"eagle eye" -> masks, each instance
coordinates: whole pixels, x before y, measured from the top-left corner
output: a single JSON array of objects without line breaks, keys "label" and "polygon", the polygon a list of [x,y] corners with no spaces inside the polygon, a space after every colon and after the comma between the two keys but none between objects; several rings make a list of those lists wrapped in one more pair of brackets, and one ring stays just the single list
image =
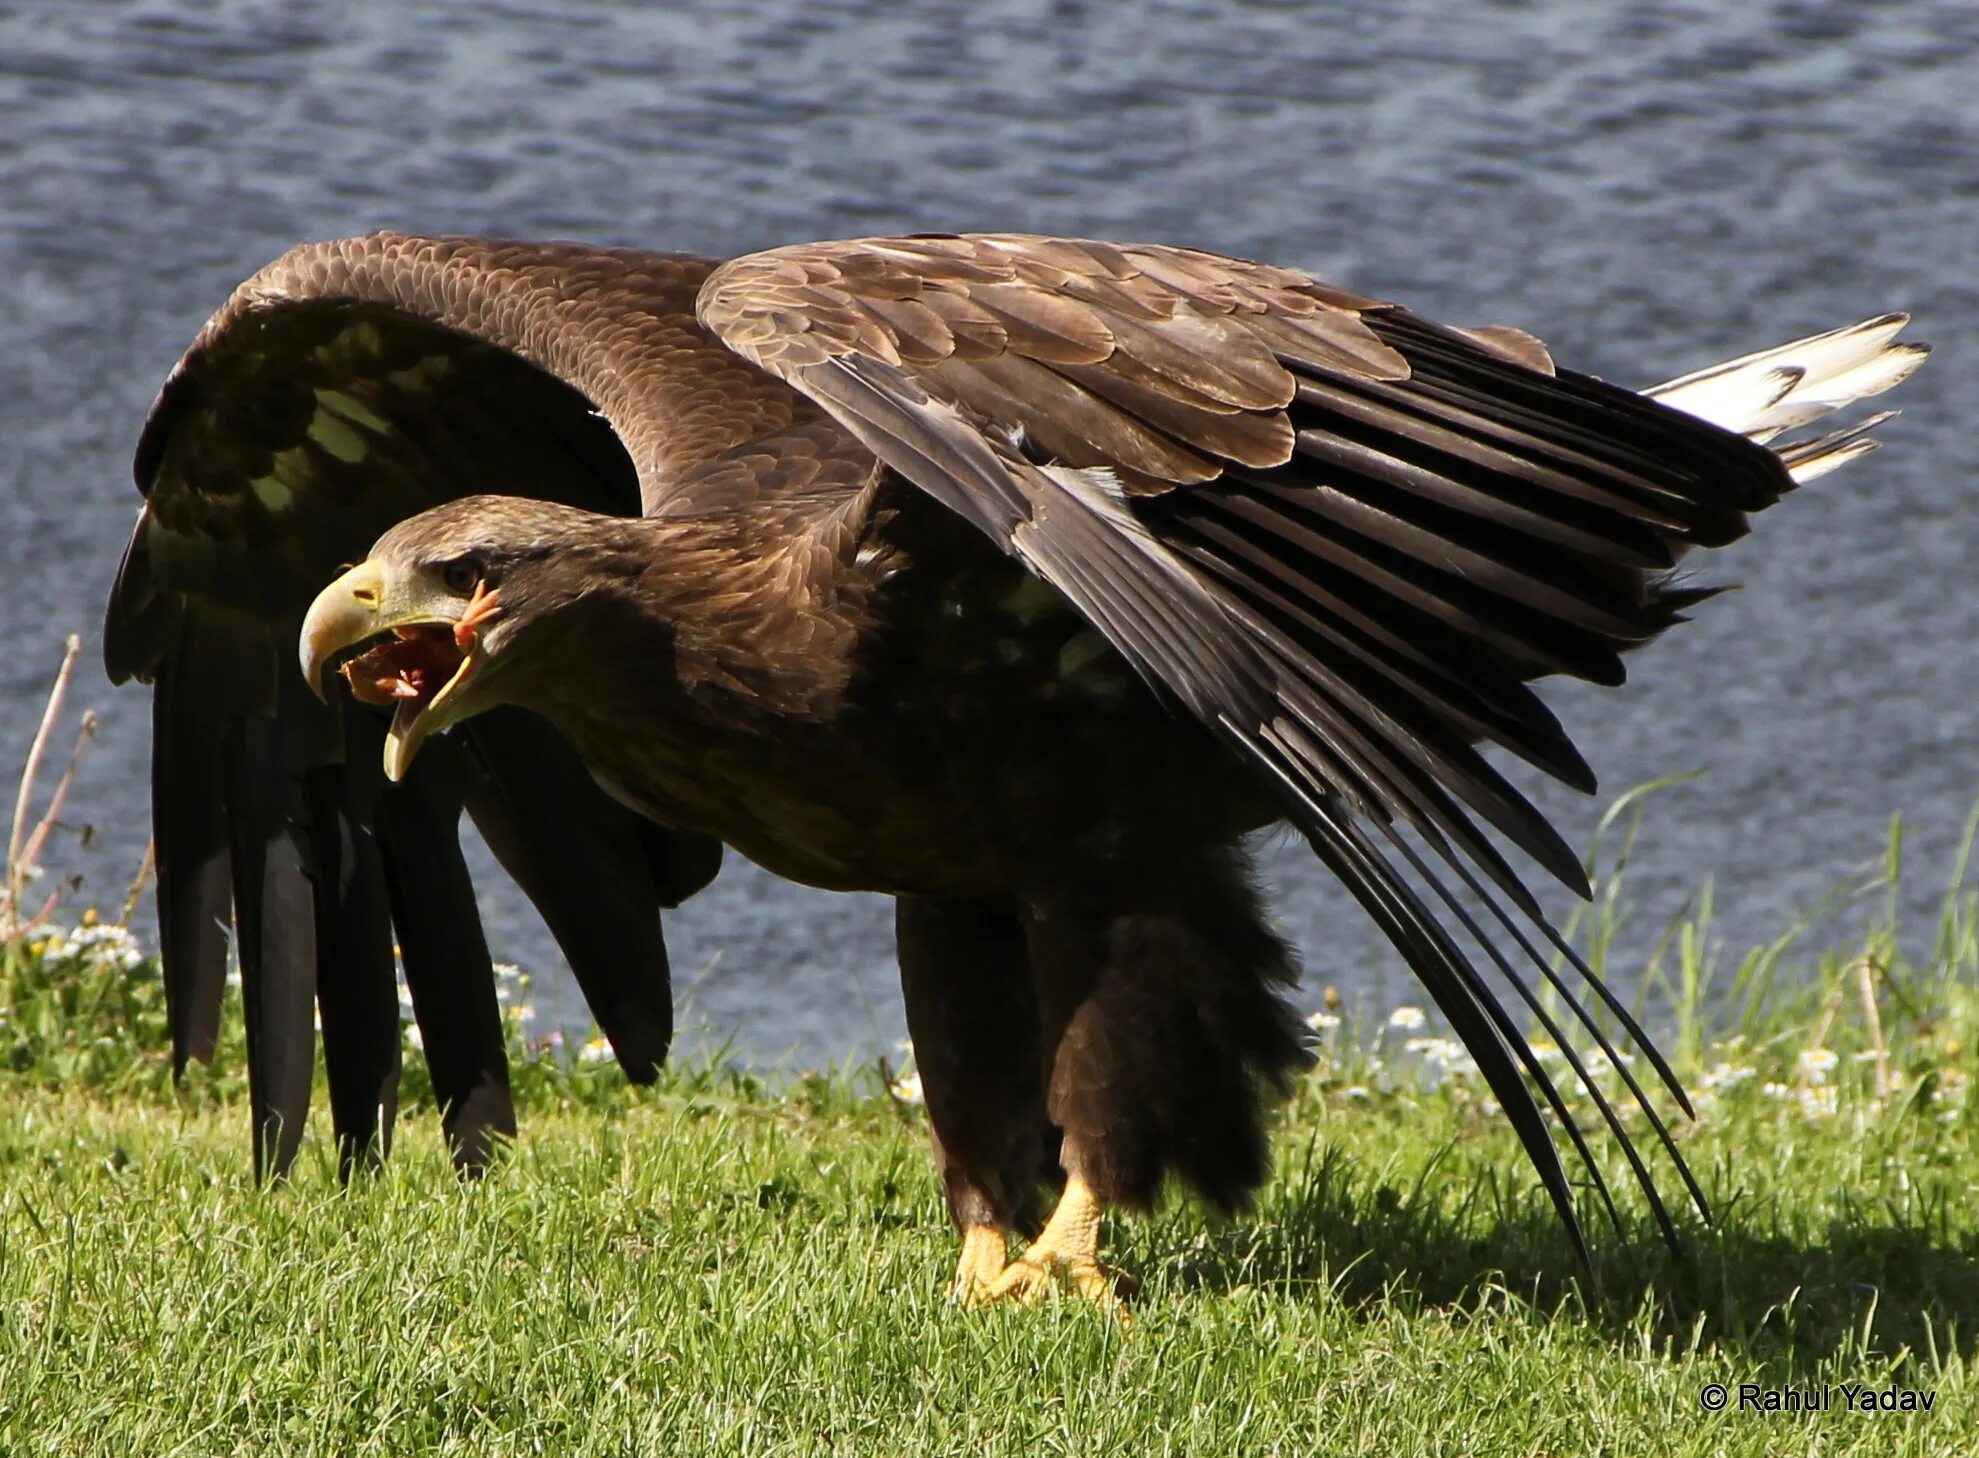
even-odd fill
[{"label": "eagle eye", "polygon": [[442,581],[449,592],[464,595],[470,595],[483,578],[482,565],[471,555],[456,558],[445,563],[441,569]]}]

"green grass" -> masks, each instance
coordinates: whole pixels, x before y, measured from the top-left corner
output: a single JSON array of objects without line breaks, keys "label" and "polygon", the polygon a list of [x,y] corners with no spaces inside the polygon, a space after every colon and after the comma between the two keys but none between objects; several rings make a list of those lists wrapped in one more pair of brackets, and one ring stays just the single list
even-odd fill
[{"label": "green grass", "polygon": [[[1968,1453],[1978,1419],[1968,1362],[1979,1309],[1979,1175],[1969,1111],[1872,1102],[1849,1084],[1826,1118],[1746,1083],[1720,1095],[1687,1143],[1724,1212],[1685,1267],[1662,1255],[1642,1220],[1622,1238],[1598,1230],[1599,1293],[1573,1285],[1571,1257],[1510,1141],[1469,1093],[1396,1091],[1360,1098],[1316,1082],[1286,1114],[1280,1174],[1251,1216],[1221,1225],[1186,1207],[1111,1228],[1110,1254],[1143,1279],[1129,1327],[1070,1303],[1029,1311],[966,1313],[942,1299],[952,1249],[916,1113],[836,1084],[806,1083],[779,1097],[720,1081],[613,1098],[610,1108],[534,1106],[511,1157],[478,1185],[460,1186],[422,1118],[383,1175],[341,1193],[321,1145],[288,1186],[257,1192],[245,1175],[241,1110],[17,1089],[0,1117],[0,1453],[850,1452],[1585,1453]],[[1709,1381],[1897,1383],[1936,1390],[1936,1411],[1923,1416],[1701,1414],[1697,1393]]]},{"label": "green grass", "polygon": [[[867,1071],[770,1087],[716,1066],[675,1072],[656,1090],[631,1090],[612,1067],[535,1058],[520,1069],[523,1135],[486,1179],[462,1185],[447,1166],[414,1057],[398,1149],[386,1171],[342,1191],[319,1133],[286,1184],[258,1190],[249,1181],[238,1043],[176,1090],[163,1060],[157,970],[114,933],[28,934],[0,952],[0,1454],[848,1453],[1969,1454],[1979,1427],[1972,1359],[1979,1339],[1979,943],[1962,864],[1941,923],[1912,954],[1891,915],[1876,918],[1860,946],[1821,956],[1789,939],[1718,972],[1696,917],[1666,938],[1642,987],[1652,1006],[1668,1004],[1701,1118],[1680,1135],[1720,1218],[1688,1227],[1685,1259],[1666,1254],[1639,1198],[1623,1197],[1621,1230],[1585,1202],[1598,1278],[1587,1281],[1488,1095],[1400,1018],[1326,1027],[1321,1065],[1280,1116],[1278,1173],[1250,1215],[1219,1222],[1183,1201],[1153,1219],[1112,1221],[1107,1254],[1142,1282],[1128,1324],[1070,1302],[983,1314],[944,1299],[954,1248],[926,1152],[925,1118]],[[1836,1389],[1828,1412],[1766,1415],[1736,1410],[1738,1383]],[[1931,1413],[1863,1415],[1842,1410],[1841,1383],[1930,1390]],[[1698,1394],[1713,1381],[1733,1388],[1733,1411],[1704,1412]],[[1619,899],[1589,929],[1595,946],[1611,943]],[[1609,1181],[1626,1192],[1626,1166],[1599,1143]]]}]

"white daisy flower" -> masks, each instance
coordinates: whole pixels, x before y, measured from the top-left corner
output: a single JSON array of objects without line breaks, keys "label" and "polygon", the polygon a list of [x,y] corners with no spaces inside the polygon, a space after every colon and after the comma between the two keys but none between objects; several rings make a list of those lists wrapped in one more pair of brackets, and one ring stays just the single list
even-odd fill
[{"label": "white daisy flower", "polygon": [[1832,1085],[1799,1089],[1798,1099],[1801,1111],[1806,1118],[1826,1118],[1834,1115],[1838,1108],[1838,1091]]},{"label": "white daisy flower", "polygon": [[1720,1060],[1698,1080],[1704,1089],[1728,1088],[1756,1076],[1756,1070],[1749,1066],[1736,1066]]},{"label": "white daisy flower", "polygon": [[1811,1085],[1819,1085],[1825,1083],[1829,1074],[1838,1063],[1838,1055],[1832,1050],[1824,1047],[1807,1049],[1800,1052],[1797,1058],[1797,1068],[1802,1079]]},{"label": "white daisy flower", "polygon": [[1406,1051],[1416,1054],[1426,1062],[1434,1065],[1447,1074],[1459,1076],[1477,1071],[1476,1065],[1463,1045],[1455,1039],[1444,1037],[1419,1037],[1410,1039],[1404,1045]]}]

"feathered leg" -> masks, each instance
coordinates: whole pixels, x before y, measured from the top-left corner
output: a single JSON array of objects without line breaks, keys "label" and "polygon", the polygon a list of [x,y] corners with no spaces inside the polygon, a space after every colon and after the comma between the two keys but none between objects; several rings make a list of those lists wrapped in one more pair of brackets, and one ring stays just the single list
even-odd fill
[{"label": "feathered leg", "polygon": [[1061,1276],[1083,1297],[1110,1305],[1115,1286],[1098,1261],[1100,1214],[1109,1207],[1152,1208],[1168,1175],[1178,1176],[1219,1209],[1238,1209],[1268,1173],[1265,1107],[1309,1061],[1298,1021],[1280,994],[1297,978],[1293,953],[1267,926],[1242,853],[1227,847],[1174,851],[1155,859],[1097,864],[1026,900],[1026,936],[1042,1017],[1049,1072],[1047,1113],[1064,1131],[1061,1161],[1068,1175],[1064,1196],[1037,1242],[988,1289],[987,1300],[1033,1299]]},{"label": "feathered leg", "polygon": [[963,1242],[952,1291],[958,1300],[976,1301],[1005,1268],[1007,1234],[1032,1220],[1040,1187],[1057,1173],[1057,1135],[1045,1115],[1037,1008],[1026,960],[1026,941],[1017,901],[1002,895],[979,898],[896,898],[896,938],[907,1020],[932,1127],[934,1154],[954,1222]]}]

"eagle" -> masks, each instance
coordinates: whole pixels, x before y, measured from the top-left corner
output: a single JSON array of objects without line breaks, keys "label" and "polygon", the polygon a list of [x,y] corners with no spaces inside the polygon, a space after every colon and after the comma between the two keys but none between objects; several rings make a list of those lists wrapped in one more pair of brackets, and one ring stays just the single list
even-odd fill
[{"label": "eagle", "polygon": [[[139,458],[150,492],[112,601],[111,671],[157,679],[160,864],[173,818],[230,844],[243,953],[309,934],[300,911],[273,929],[244,882],[300,840],[313,848],[318,997],[343,974],[347,932],[374,982],[378,915],[346,925],[341,857],[368,832],[398,887],[390,917],[447,951],[462,877],[447,846],[437,912],[426,861],[447,818],[507,787],[509,865],[540,868],[581,833],[583,878],[657,946],[651,918],[711,873],[717,842],[795,881],[893,896],[904,1003],[960,1254],[953,1290],[968,1302],[1024,1301],[1059,1287],[1108,1303],[1117,1287],[1099,1255],[1102,1213],[1149,1208],[1172,1179],[1234,1209],[1268,1173],[1267,1110],[1310,1059],[1290,1001],[1296,954],[1271,928],[1244,847],[1262,827],[1293,826],[1410,965],[1476,1062],[1584,1263],[1589,1254],[1558,1132],[1619,1222],[1598,1158],[1524,1029],[1536,1024],[1562,1051],[1672,1244],[1679,1231],[1618,1104],[1634,1104],[1699,1211],[1707,1208],[1659,1106],[1690,1110],[1679,1080],[1626,1008],[1569,949],[1526,883],[1533,867],[1586,895],[1573,849],[1481,750],[1496,747],[1583,791],[1595,776],[1532,685],[1550,674],[1620,684],[1622,658],[1713,594],[1672,572],[1689,547],[1726,545],[1793,486],[1866,453],[1879,416],[1790,444],[1783,434],[1903,380],[1925,357],[1893,313],[1634,392],[1556,366],[1540,341],[1513,328],[1451,328],[1296,270],[1178,247],[1017,235],[924,235],[811,243],[721,261],[580,245],[383,234],[298,247],[240,286],[167,381]],[[303,603],[293,667],[267,659]],[[1621,1075],[1614,1099],[1586,1065],[1599,1056]],[[1643,1051],[1641,1079],[1605,1028]]]}]

